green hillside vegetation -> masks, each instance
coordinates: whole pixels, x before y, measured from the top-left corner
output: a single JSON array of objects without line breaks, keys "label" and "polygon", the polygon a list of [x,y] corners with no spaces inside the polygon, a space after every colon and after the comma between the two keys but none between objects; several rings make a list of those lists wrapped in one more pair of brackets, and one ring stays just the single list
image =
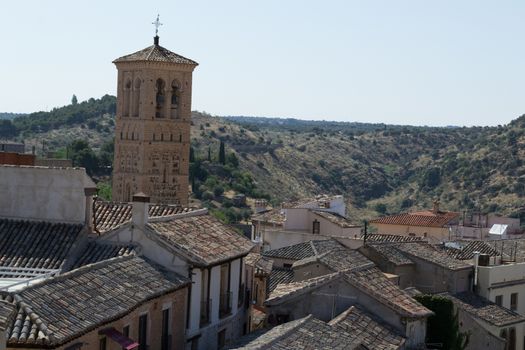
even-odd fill
[{"label": "green hillside vegetation", "polygon": [[[342,194],[348,199],[349,214],[355,221],[380,215],[420,208],[429,208],[434,199],[440,199],[442,208],[459,211],[473,209],[515,216],[522,216],[525,200],[525,168],[524,160],[525,117],[520,117],[508,125],[495,127],[422,127],[267,118],[231,117],[225,118],[213,117],[204,113],[194,112],[192,122],[192,154],[191,173],[195,200],[201,201],[231,222],[247,215],[243,208],[235,208],[226,215],[232,197],[240,193],[250,198],[267,197],[274,203],[323,193]],[[83,149],[89,148],[98,159],[95,163],[89,151],[68,155],[78,164],[96,164],[87,171],[107,183],[111,163],[115,105],[115,98],[110,95],[76,104],[16,118],[6,125],[0,124],[0,137],[26,142],[26,145],[35,145],[39,153],[44,139],[44,151],[73,152],[73,141],[84,140]],[[221,142],[225,149],[221,153]]]}]

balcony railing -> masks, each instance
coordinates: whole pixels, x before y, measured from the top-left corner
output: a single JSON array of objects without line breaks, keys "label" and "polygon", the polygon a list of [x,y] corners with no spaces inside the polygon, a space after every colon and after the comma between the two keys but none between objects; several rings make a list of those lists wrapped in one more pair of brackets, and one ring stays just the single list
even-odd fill
[{"label": "balcony railing", "polygon": [[200,325],[201,327],[205,325],[210,323],[210,317],[212,300],[211,299],[208,299],[201,301],[200,318]]},{"label": "balcony railing", "polygon": [[220,318],[222,318],[230,314],[232,309],[232,294],[231,292],[227,292],[225,293],[221,293],[220,295],[219,314]]}]

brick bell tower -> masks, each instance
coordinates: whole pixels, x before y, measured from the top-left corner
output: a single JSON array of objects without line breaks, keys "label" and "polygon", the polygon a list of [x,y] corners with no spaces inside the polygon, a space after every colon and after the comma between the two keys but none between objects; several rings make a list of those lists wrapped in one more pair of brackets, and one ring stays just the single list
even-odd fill
[{"label": "brick bell tower", "polygon": [[[118,71],[117,108],[115,131],[115,144],[112,197],[114,201],[131,201],[134,193],[142,192],[150,196],[152,202],[188,205],[190,134],[191,116],[192,73],[198,63],[170,51],[159,45],[159,36],[155,35],[153,45],[134,53],[119,58],[113,61]],[[157,17],[157,29],[160,24]]]}]

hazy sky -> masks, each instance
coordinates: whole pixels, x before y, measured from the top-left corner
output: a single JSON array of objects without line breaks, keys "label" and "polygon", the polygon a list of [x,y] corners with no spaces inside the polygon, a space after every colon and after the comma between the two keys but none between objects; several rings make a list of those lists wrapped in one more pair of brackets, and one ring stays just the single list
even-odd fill
[{"label": "hazy sky", "polygon": [[525,80],[524,1],[414,0],[310,1],[306,0],[136,1],[54,1],[2,1],[0,8],[0,112],[30,112],[49,109],[69,103],[74,93],[80,100],[116,93],[116,70],[111,60],[151,45],[154,32],[153,21],[159,12],[161,17],[160,45],[200,63],[194,72],[193,109],[217,115],[248,115],[425,125],[490,125],[505,124],[525,112],[524,85]]}]

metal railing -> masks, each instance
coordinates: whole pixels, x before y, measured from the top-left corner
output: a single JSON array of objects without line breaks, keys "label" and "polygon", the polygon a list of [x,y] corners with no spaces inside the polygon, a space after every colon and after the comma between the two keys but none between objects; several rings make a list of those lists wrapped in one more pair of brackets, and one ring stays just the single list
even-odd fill
[{"label": "metal railing", "polygon": [[222,318],[230,314],[232,309],[232,293],[230,292],[220,293],[219,313],[220,318]]},{"label": "metal railing", "polygon": [[210,323],[211,317],[211,308],[212,300],[210,299],[206,299],[202,301],[201,300],[200,319],[200,324],[201,328],[202,326]]},{"label": "metal railing", "polygon": [[0,287],[0,291],[8,291],[14,289],[18,289],[29,286],[34,282],[52,277],[59,274],[62,271],[59,269],[48,269],[8,267],[2,267],[0,270],[0,280],[3,279],[7,280],[12,279],[11,283],[4,283],[4,285]]}]

